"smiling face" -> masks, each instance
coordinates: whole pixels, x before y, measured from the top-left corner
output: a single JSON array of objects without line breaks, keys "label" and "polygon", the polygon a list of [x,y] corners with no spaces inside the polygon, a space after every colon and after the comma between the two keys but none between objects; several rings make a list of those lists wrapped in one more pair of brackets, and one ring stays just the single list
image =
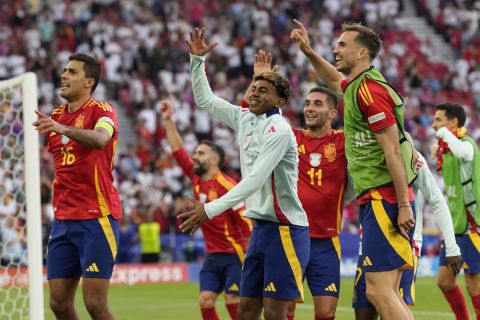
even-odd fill
[{"label": "smiling face", "polygon": [[328,100],[328,96],[324,93],[320,92],[310,92],[307,97],[304,104],[304,115],[305,121],[307,128],[311,130],[315,130],[323,127],[327,124],[331,127],[331,121],[335,116],[337,112]]},{"label": "smiling face", "polygon": [[367,49],[361,47],[355,40],[359,32],[353,31],[346,31],[341,34],[338,40],[337,44],[333,51],[336,60],[335,64],[336,70],[348,76],[352,71],[356,65],[361,51]]},{"label": "smiling face", "polygon": [[251,112],[257,115],[263,114],[271,110],[275,107],[279,108],[285,104],[285,99],[280,97],[277,93],[275,86],[270,82],[263,79],[258,79],[253,85],[249,94],[249,108]]},{"label": "smiling face", "polygon": [[67,64],[61,76],[60,96],[70,102],[91,94],[91,90],[95,82],[94,78],[86,77],[84,69],[84,62],[75,60],[70,60]]}]

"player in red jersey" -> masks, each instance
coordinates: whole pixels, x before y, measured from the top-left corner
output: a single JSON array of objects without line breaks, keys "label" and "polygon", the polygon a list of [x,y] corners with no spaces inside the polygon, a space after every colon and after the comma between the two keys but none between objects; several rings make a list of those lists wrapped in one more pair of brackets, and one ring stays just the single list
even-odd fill
[{"label": "player in red jersey", "polygon": [[91,95],[100,81],[101,67],[97,60],[85,54],[75,54],[70,56],[61,76],[60,96],[68,102],[53,111],[51,117],[37,111],[38,119],[33,124],[39,132],[46,135],[49,152],[53,155],[55,164],[55,179],[53,183],[53,203],[55,217],[48,245],[47,264],[47,273],[50,290],[50,306],[57,319],[68,320],[79,319],[74,306],[74,299],[79,280],[83,278],[82,284],[83,298],[86,308],[93,320],[114,319],[107,305],[108,288],[117,251],[119,231],[118,221],[122,216],[119,196],[113,184],[112,168],[118,137],[117,117],[113,105],[92,99]]},{"label": "player in red jersey", "polygon": [[[240,299],[239,292],[241,272],[247,246],[247,241],[250,236],[252,228],[252,223],[249,219],[241,217],[245,207],[243,202],[199,226],[205,239],[207,257],[200,273],[200,293],[199,302],[203,320],[214,320],[219,319],[215,309],[215,305],[218,295],[225,290],[225,300],[227,309],[232,319],[237,319],[237,310]],[[209,140],[202,140],[191,159],[183,147],[183,143],[172,119],[173,107],[170,99],[161,102],[162,115],[166,125],[167,138],[172,150],[173,155],[185,174],[192,180],[195,200],[206,203],[219,198],[232,189],[236,182],[222,172],[219,168],[222,164],[224,156],[223,149]]]},{"label": "player in red jersey", "polygon": [[[307,130],[293,129],[298,146],[299,159],[298,196],[307,215],[310,228],[310,258],[305,273],[306,279],[314,300],[315,320],[334,319],[340,291],[340,261],[341,253],[338,235],[341,223],[345,192],[347,187],[347,175],[345,151],[345,137],[343,131],[332,130],[332,121],[335,117],[337,112],[337,99],[335,93],[326,87],[317,87],[310,90],[304,104],[304,116]],[[255,55],[254,74],[271,71],[271,54],[261,50]],[[288,320],[294,319],[294,315],[296,303],[292,301],[288,307]],[[249,89],[244,98],[244,105],[248,100]]]}]

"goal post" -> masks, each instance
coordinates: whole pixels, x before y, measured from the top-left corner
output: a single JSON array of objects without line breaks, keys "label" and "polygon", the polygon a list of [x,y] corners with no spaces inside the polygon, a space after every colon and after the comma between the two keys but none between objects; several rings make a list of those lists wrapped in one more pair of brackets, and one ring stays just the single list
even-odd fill
[{"label": "goal post", "polygon": [[[11,162],[23,169],[23,186],[18,188],[17,196],[13,201],[25,202],[16,204],[17,210],[22,211],[17,208],[24,208],[25,213],[22,213],[26,228],[23,232],[26,237],[27,256],[26,260],[28,280],[28,312],[13,310],[17,308],[26,308],[26,297],[22,303],[8,300],[23,299],[18,296],[25,293],[25,288],[19,294],[6,294],[6,301],[0,301],[1,311],[0,319],[27,319],[44,320],[42,237],[40,191],[40,181],[39,136],[32,124],[37,118],[35,112],[38,107],[37,78],[34,73],[30,72],[25,74],[0,82],[0,91],[2,114],[2,129],[6,135],[6,139],[12,138],[15,142],[15,151],[2,150],[2,160],[5,164],[7,173]],[[8,290],[22,285],[22,281],[17,280],[10,281],[3,280],[0,284],[0,290]],[[18,273],[22,273],[20,266],[12,267],[2,263],[2,268],[6,268],[2,277],[10,273],[10,269]],[[15,127],[14,121],[21,121],[21,130]],[[23,155],[16,148],[23,142]],[[12,145],[5,142],[2,148],[7,148]],[[24,197],[18,195],[24,190]],[[1,251],[7,251],[4,244]],[[4,159],[4,155],[8,155],[10,159]],[[16,275],[12,274],[14,280]],[[4,253],[0,252],[3,258]]]}]

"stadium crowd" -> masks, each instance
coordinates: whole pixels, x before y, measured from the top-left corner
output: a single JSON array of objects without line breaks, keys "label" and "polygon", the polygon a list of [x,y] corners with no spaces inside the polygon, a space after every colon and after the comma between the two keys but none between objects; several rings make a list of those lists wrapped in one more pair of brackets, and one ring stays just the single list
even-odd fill
[{"label": "stadium crowd", "polygon": [[[0,21],[0,79],[5,79],[30,71],[36,72],[39,80],[39,109],[48,115],[54,107],[62,103],[57,97],[61,69],[72,52],[90,52],[100,60],[105,71],[94,95],[97,99],[112,101],[117,108],[125,108],[136,134],[133,144],[119,148],[115,170],[118,189],[121,195],[125,216],[122,222],[121,248],[138,248],[137,226],[151,216],[159,223],[162,235],[178,232],[176,214],[187,209],[191,186],[170,154],[159,108],[159,101],[171,95],[174,101],[174,120],[183,137],[186,149],[191,153],[201,139],[210,138],[226,150],[225,171],[239,180],[239,154],[234,133],[195,107],[189,80],[188,50],[184,41],[192,26],[204,25],[212,32],[209,41],[218,40],[219,44],[209,58],[207,69],[215,94],[235,103],[240,102],[252,76],[255,50],[262,48],[272,52],[274,64],[291,80],[292,95],[283,113],[295,127],[303,126],[303,101],[309,89],[317,84],[318,79],[310,64],[289,39],[293,18],[301,20],[310,30],[315,50],[332,61],[332,48],[342,22],[349,20],[363,21],[381,32],[385,46],[375,63],[393,85],[407,98],[406,127],[415,139],[416,147],[427,156],[434,141],[434,131],[430,126],[435,104],[449,98],[469,106],[470,129],[478,128],[471,135],[479,142],[480,78],[478,21],[480,6],[461,1],[448,1],[450,6],[439,0],[439,6],[430,5],[436,1],[419,1],[418,12],[425,15],[439,31],[449,29],[449,39],[458,56],[455,67],[429,61],[433,48],[429,42],[423,43],[406,27],[401,0],[253,1],[214,0],[206,1],[178,1],[166,0],[122,1],[106,0],[66,1],[50,0],[40,7],[40,2],[31,1],[30,8],[22,1],[0,4],[1,17],[6,17]],[[45,240],[48,236],[53,213],[51,203],[52,161],[45,148],[41,148],[41,197]],[[19,214],[7,196],[14,189],[16,175],[0,164],[0,194],[4,195],[0,202],[0,217]],[[345,208],[343,231],[358,232],[358,219],[355,207]],[[427,212],[425,225],[434,228],[436,224]],[[466,19],[450,21],[452,11]],[[186,255],[194,250],[191,243],[185,246]],[[341,129],[342,121],[340,116],[334,125]],[[125,252],[125,260],[136,259]],[[469,15],[462,15],[463,10],[468,10]],[[162,243],[162,247],[168,248],[169,244]]]}]

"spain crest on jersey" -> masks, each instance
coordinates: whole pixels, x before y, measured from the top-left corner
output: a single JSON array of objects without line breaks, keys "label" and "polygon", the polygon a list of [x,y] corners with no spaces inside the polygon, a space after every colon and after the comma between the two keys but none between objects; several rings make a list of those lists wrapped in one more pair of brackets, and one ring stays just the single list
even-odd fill
[{"label": "spain crest on jersey", "polygon": [[321,157],[322,157],[320,153],[311,153],[310,156],[310,165],[313,167],[318,167],[320,165],[321,161]]},{"label": "spain crest on jersey", "polygon": [[218,194],[216,190],[212,188],[209,191],[208,196],[208,200],[211,201],[216,200],[218,198]]},{"label": "spain crest on jersey", "polygon": [[79,115],[75,120],[75,128],[83,129],[84,121],[85,118],[83,114]]},{"label": "spain crest on jersey", "polygon": [[329,161],[330,162],[334,161],[336,157],[336,147],[334,143],[331,143],[324,146],[324,154],[325,156]]}]

